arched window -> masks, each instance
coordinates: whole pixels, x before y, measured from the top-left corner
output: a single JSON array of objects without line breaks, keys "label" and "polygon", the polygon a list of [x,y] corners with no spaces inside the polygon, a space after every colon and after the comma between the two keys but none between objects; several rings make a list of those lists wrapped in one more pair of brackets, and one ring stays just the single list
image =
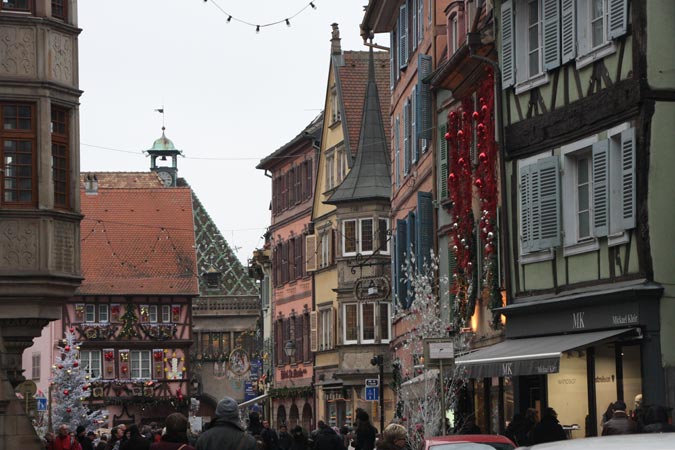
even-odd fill
[{"label": "arched window", "polygon": [[280,405],[277,411],[277,421],[276,426],[277,428],[283,424],[286,424],[286,413],[285,406],[281,405]]},{"label": "arched window", "polygon": [[298,408],[296,404],[293,404],[290,409],[289,420],[288,424],[287,424],[289,428],[292,428],[298,425],[299,419],[299,412]]}]

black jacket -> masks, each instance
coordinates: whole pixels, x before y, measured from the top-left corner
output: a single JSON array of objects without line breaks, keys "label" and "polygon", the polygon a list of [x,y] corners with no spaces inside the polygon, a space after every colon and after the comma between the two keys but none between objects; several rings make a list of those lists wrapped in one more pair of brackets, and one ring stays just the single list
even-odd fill
[{"label": "black jacket", "polygon": [[[214,421],[209,428],[199,436],[195,446],[197,450],[256,450],[256,442],[255,438],[247,434],[240,425],[220,418]],[[239,445],[243,439],[241,448]]]},{"label": "black jacket", "polygon": [[313,449],[318,450],[344,450],[344,446],[341,438],[334,430],[327,426],[326,427],[320,428],[316,434],[313,444]]},{"label": "black jacket", "polygon": [[532,432],[532,444],[537,444],[547,442],[551,442],[565,440],[567,437],[564,430],[555,417],[549,416],[544,416],[538,424],[534,428]]}]

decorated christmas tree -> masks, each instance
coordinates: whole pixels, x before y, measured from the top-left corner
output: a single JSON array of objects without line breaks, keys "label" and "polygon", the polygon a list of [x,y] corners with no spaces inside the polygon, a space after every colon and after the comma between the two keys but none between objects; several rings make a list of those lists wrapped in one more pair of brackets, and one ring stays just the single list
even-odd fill
[{"label": "decorated christmas tree", "polygon": [[52,367],[52,422],[55,429],[62,424],[67,424],[73,432],[79,424],[83,426],[89,431],[97,429],[104,421],[104,413],[98,410],[90,411],[85,401],[91,394],[89,387],[89,377],[80,363],[79,344],[75,342],[74,328],[66,330],[65,339],[61,341],[57,347],[58,351],[55,363]]}]

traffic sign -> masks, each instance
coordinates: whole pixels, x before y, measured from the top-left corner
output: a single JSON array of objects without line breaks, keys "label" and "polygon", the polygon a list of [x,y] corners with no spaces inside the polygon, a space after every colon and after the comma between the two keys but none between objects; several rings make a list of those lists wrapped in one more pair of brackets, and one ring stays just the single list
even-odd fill
[{"label": "traffic sign", "polygon": [[365,382],[366,387],[378,387],[379,385],[379,379],[366,379]]},{"label": "traffic sign", "polygon": [[37,398],[37,411],[47,411],[47,399],[45,398]]},{"label": "traffic sign", "polygon": [[366,390],[366,400],[369,401],[375,401],[379,400],[379,387],[375,386],[376,387],[368,387],[367,385]]}]

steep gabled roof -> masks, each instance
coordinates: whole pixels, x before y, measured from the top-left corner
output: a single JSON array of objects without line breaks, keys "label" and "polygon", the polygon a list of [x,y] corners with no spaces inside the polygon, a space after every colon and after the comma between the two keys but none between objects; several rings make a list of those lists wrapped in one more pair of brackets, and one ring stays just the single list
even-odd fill
[{"label": "steep gabled roof", "polygon": [[100,185],[95,195],[88,194],[81,188],[81,210],[85,217],[81,223],[81,264],[84,280],[78,291],[79,295],[198,295],[198,290],[191,192],[189,188],[135,187],[125,187],[141,184],[153,178],[135,173],[96,173]]},{"label": "steep gabled roof", "polygon": [[[208,295],[225,296],[258,296],[257,286],[236,256],[200,201],[194,192],[192,192],[196,241],[197,267],[200,275],[214,270],[221,274],[218,287],[214,289],[208,288]],[[204,277],[200,277],[200,290],[202,294],[207,293],[206,283]]]},{"label": "steep gabled roof", "polygon": [[390,157],[382,119],[381,104],[379,98],[375,75],[373,52],[371,47],[370,54],[367,86],[362,109],[362,120],[359,143],[355,161],[350,171],[326,203],[331,204],[346,202],[379,199],[389,200],[391,191]]},{"label": "steep gabled roof", "polygon": [[313,119],[298,135],[271,154],[262,159],[256,167],[258,169],[265,169],[270,170],[275,166],[283,163],[283,157],[299,143],[305,140],[320,142],[321,140],[324,113],[323,111]]},{"label": "steep gabled roof", "polygon": [[[362,122],[364,100],[368,78],[368,71],[369,51],[344,51],[343,56],[344,64],[338,65],[336,77],[339,96],[342,104],[342,119],[346,125],[345,141],[352,154],[356,154]],[[380,93],[385,93],[389,91],[389,56],[387,52],[373,52],[375,82]],[[390,96],[383,94],[380,98],[380,106],[383,116],[388,117],[390,109]],[[385,120],[384,125],[384,133],[388,143],[390,140],[390,120]]]}]

